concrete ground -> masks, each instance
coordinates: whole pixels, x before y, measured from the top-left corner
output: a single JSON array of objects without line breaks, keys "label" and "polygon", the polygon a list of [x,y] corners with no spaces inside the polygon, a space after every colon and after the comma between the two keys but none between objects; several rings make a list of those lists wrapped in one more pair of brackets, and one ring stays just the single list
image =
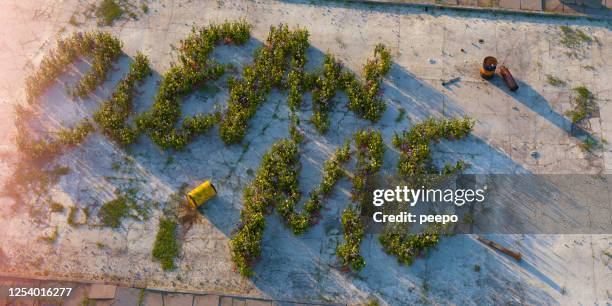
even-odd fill
[{"label": "concrete ground", "polygon": [[[56,162],[72,169],[52,191],[54,201],[81,208],[78,217],[90,226],[68,226],[66,213],[53,213],[39,223],[27,216],[26,207],[35,203],[16,203],[8,197],[0,198],[0,227],[8,229],[0,242],[0,271],[6,275],[32,275],[77,280],[102,281],[129,286],[246,295],[274,299],[358,304],[375,298],[386,304],[600,304],[612,301],[612,235],[502,235],[491,238],[522,252],[524,261],[517,263],[484,247],[469,234],[445,238],[430,255],[409,267],[399,265],[394,258],[383,253],[375,236],[368,236],[361,248],[368,266],[356,277],[339,271],[333,249],[341,238],[339,230],[340,212],[347,203],[350,183],[342,180],[323,214],[323,221],[304,235],[296,238],[274,215],[268,218],[261,261],[257,264],[254,277],[246,280],[233,272],[227,242],[240,214],[242,187],[251,180],[264,152],[279,138],[287,137],[288,113],[283,92],[274,92],[259,110],[244,141],[245,146],[224,146],[216,130],[199,138],[182,153],[160,152],[146,136],[126,152],[96,133],[80,147],[67,153]],[[468,12],[327,2],[218,0],[214,1],[149,1],[149,12],[135,21],[124,19],[105,29],[121,37],[128,56],[140,50],[150,57],[156,74],[143,85],[135,102],[137,113],[150,108],[159,77],[175,58],[173,48],[192,26],[243,18],[253,25],[253,37],[246,47],[218,47],[213,55],[222,62],[231,62],[240,67],[251,62],[253,50],[265,39],[270,26],[283,22],[310,30],[309,70],[320,65],[323,52],[331,52],[358,73],[377,43],[384,43],[392,50],[393,66],[385,81],[383,97],[389,107],[377,125],[389,146],[392,134],[428,117],[469,115],[477,120],[474,135],[465,141],[437,144],[434,156],[437,163],[463,159],[471,164],[470,173],[612,174],[612,149],[607,143],[593,153],[585,153],[564,112],[570,109],[574,86],[585,85],[596,95],[599,111],[583,128],[598,139],[612,139],[611,68],[612,49],[609,23],[586,20]],[[95,27],[96,20],[83,16],[89,5],[81,1],[8,1],[0,2],[0,140],[0,181],[9,178],[17,156],[12,140],[15,133],[12,106],[24,100],[23,78],[50,48],[58,35]],[[102,202],[112,199],[114,190],[135,184],[143,201],[164,202],[184,182],[192,185],[209,178],[218,183],[220,195],[202,211],[203,217],[185,234],[178,271],[164,273],[150,255],[161,211],[156,209],[149,222],[125,221],[119,230],[95,228],[96,217],[86,221],[81,209],[88,207],[95,213]],[[346,137],[371,123],[357,119],[345,108],[342,94],[328,134],[321,137],[307,121],[310,115],[308,101],[300,112],[307,139],[302,149],[301,189],[304,194],[319,182],[321,164]],[[127,57],[122,59],[108,82],[90,100],[71,102],[61,84],[52,87],[43,98],[39,111],[41,125],[52,130],[90,116],[125,71]],[[510,69],[521,87],[517,93],[508,92],[499,79],[484,82],[477,72],[483,57],[491,54]],[[198,92],[189,96],[182,107],[184,115],[209,111],[215,103],[225,105],[228,93],[223,77],[214,92]],[[596,40],[571,50],[560,43],[561,24],[580,29]],[[397,152],[388,146],[383,169],[389,174],[395,170]],[[52,246],[37,239],[57,227],[60,236]],[[556,87],[547,83],[548,74],[566,81],[566,87]],[[79,63],[64,79],[69,82],[88,65]],[[405,109],[409,120],[395,121],[401,107]],[[458,77],[460,81],[444,86],[441,82]],[[73,14],[79,24],[69,22]]]}]

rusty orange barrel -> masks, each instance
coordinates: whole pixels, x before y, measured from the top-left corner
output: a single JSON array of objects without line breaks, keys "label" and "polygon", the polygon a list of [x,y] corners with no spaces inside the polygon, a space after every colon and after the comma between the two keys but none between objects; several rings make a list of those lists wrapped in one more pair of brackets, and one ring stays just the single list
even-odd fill
[{"label": "rusty orange barrel", "polygon": [[488,56],[484,59],[482,67],[480,69],[480,74],[483,78],[488,79],[492,78],[494,75],[497,66],[497,62],[496,58],[491,56]]},{"label": "rusty orange barrel", "polygon": [[217,193],[216,189],[213,185],[211,181],[208,180],[203,183],[194,189],[189,192],[186,196],[189,203],[195,208],[199,207],[207,201],[214,197]]}]

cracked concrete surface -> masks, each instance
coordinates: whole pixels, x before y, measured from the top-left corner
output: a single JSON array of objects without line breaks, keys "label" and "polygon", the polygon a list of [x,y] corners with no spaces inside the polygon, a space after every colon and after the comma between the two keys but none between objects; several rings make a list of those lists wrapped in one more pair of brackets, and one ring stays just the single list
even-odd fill
[{"label": "cracked concrete surface", "polygon": [[[612,267],[604,252],[612,249],[611,235],[500,235],[493,238],[522,252],[525,260],[518,264],[483,247],[470,234],[445,238],[433,252],[410,267],[398,265],[395,258],[384,254],[375,236],[368,236],[361,249],[368,265],[356,278],[338,271],[333,251],[341,236],[338,231],[340,211],[348,202],[350,183],[343,179],[326,205],[321,223],[297,238],[273,215],[267,219],[262,257],[253,279],[243,279],[233,271],[227,241],[240,215],[242,187],[251,180],[263,154],[275,140],[289,135],[285,92],[274,91],[252,119],[244,144],[226,147],[219,138],[217,128],[193,142],[184,152],[161,152],[145,137],[128,151],[121,150],[97,133],[81,147],[68,152],[56,162],[73,170],[53,190],[53,199],[67,206],[90,207],[94,213],[101,203],[112,198],[114,190],[130,184],[137,186],[143,201],[163,202],[184,182],[192,186],[204,179],[212,179],[219,188],[219,196],[202,211],[202,217],[185,236],[178,271],[163,272],[150,256],[160,209],[146,222],[126,220],[118,231],[90,226],[70,227],[65,213],[53,213],[40,224],[30,219],[24,208],[12,211],[13,199],[0,197],[0,226],[9,230],[0,241],[0,254],[7,258],[2,273],[114,282],[153,288],[232,293],[287,300],[359,303],[375,297],[391,305],[430,303],[479,304],[521,303],[530,304],[605,303],[612,299]],[[573,93],[570,88],[584,84],[598,97],[599,117],[590,119],[586,129],[598,138],[612,139],[611,69],[612,37],[608,23],[573,19],[432,10],[426,11],[414,8],[320,2],[219,0],[215,1],[156,1],[149,4],[150,13],[135,20],[122,20],[104,29],[121,37],[128,56],[139,50],[150,56],[155,73],[140,89],[134,105],[138,113],[150,107],[160,75],[175,57],[172,48],[189,33],[191,26],[244,18],[253,25],[253,39],[244,47],[218,47],[213,56],[240,68],[251,61],[253,50],[265,39],[270,26],[283,22],[310,30],[309,70],[320,65],[323,52],[331,52],[357,73],[380,41],[391,48],[394,65],[385,80],[383,97],[389,106],[378,125],[388,146],[392,135],[429,116],[467,115],[477,119],[474,136],[465,141],[436,145],[435,159],[439,162],[463,159],[472,164],[472,173],[612,174],[612,153],[610,144],[590,155],[583,152],[563,113],[569,109]],[[89,5],[79,1],[11,1],[0,1],[0,130],[1,181],[10,176],[15,157],[12,105],[24,101],[23,78],[52,46],[57,35],[95,27],[96,21],[80,15]],[[319,182],[321,164],[352,132],[371,125],[346,110],[344,94],[338,94],[329,134],[320,137],[309,123],[309,97],[299,113],[307,140],[302,147],[301,191],[305,194]],[[77,102],[69,100],[61,84],[53,85],[40,101],[40,125],[51,131],[90,115],[125,72],[127,59],[122,59],[106,84],[92,98]],[[483,56],[494,55],[519,79],[519,92],[508,92],[499,79],[484,82],[477,72]],[[216,103],[224,107],[227,97],[226,76],[213,84],[222,89],[216,92],[200,92],[184,98],[183,115],[210,111]],[[570,51],[559,43],[560,24],[579,28],[600,41]],[[44,230],[58,226],[59,238],[52,246],[36,240]],[[388,147],[383,171],[393,172],[397,159],[397,152]],[[545,83],[549,73],[568,82],[562,89]],[[88,65],[79,63],[62,80],[69,83]],[[408,120],[395,123],[400,108],[406,109]],[[75,12],[82,24],[76,27],[67,22]],[[460,81],[444,87],[441,82],[460,76]],[[568,57],[567,52],[575,51],[578,56]],[[539,151],[539,159],[530,155]]]}]

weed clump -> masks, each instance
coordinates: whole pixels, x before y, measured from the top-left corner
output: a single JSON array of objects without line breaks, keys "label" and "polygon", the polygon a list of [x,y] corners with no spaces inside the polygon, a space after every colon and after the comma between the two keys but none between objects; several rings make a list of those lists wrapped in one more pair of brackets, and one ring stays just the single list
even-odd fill
[{"label": "weed clump", "polygon": [[[432,162],[430,150],[431,143],[442,139],[457,140],[467,137],[473,128],[475,122],[471,119],[466,117],[462,119],[446,119],[438,120],[431,118],[414,126],[408,131],[404,131],[400,134],[395,134],[393,138],[393,144],[401,153],[397,168],[400,175],[418,185],[428,185],[436,182],[428,181],[429,175],[441,174],[445,177],[463,170],[466,166],[463,161],[459,161],[454,165],[447,164],[442,170],[436,169]],[[404,228],[398,226],[386,227],[378,238],[386,253],[395,255],[400,263],[410,265],[415,258],[437,244],[444,228],[437,224],[420,233],[414,234],[407,233]]]},{"label": "weed clump", "polygon": [[352,198],[353,202],[358,204],[354,208],[352,204],[343,211],[342,217],[343,233],[345,242],[337,246],[336,253],[343,267],[349,268],[355,271],[359,271],[364,268],[366,264],[363,258],[360,254],[360,245],[365,231],[364,226],[359,218],[361,207],[365,194],[366,183],[370,176],[376,173],[382,165],[384,152],[384,145],[380,131],[366,130],[358,131],[354,136],[357,159],[355,172],[352,179],[353,183]]},{"label": "weed clump", "polygon": [[[442,139],[457,140],[467,137],[474,125],[474,121],[468,117],[461,119],[446,119],[438,120],[431,118],[414,126],[408,131],[404,131],[399,134],[395,134],[392,141],[394,146],[401,151],[400,159],[397,165],[399,174],[405,176],[418,176],[437,172],[432,166],[430,152],[430,143],[438,141]],[[457,167],[462,165],[458,164]]]},{"label": "weed clump", "polygon": [[289,102],[290,106],[295,107],[299,104],[298,94],[301,89],[297,85],[301,77],[299,74],[306,62],[306,50],[309,45],[308,39],[309,33],[302,29],[290,31],[286,25],[281,25],[277,27],[272,26],[265,44],[255,52],[255,59],[253,64],[244,68],[242,79],[230,78],[229,83],[230,97],[228,103],[228,108],[223,117],[220,128],[220,136],[226,144],[238,143],[243,139],[247,129],[249,119],[253,117],[260,105],[273,87],[282,87],[286,69],[290,65],[297,71],[292,74],[290,82],[293,87]]},{"label": "weed clump", "polygon": [[69,90],[72,95],[78,97],[84,97],[96,88],[97,84],[104,82],[106,78],[106,73],[110,69],[111,63],[117,59],[121,52],[122,44],[120,40],[108,33],[102,32],[77,32],[66,38],[58,40],[56,49],[44,56],[38,68],[30,75],[26,79],[26,95],[28,103],[32,103],[63,73],[70,63],[83,56],[93,56],[92,69],[82,78],[78,82],[74,88]]},{"label": "weed clump", "polygon": [[438,243],[441,235],[439,226],[435,226],[430,228],[422,233],[414,234],[406,234],[401,228],[397,227],[391,230],[386,230],[379,236],[379,240],[385,252],[397,256],[397,261],[403,264],[411,265],[416,257],[420,255]]},{"label": "weed clump", "polygon": [[340,178],[346,174],[342,167],[350,158],[350,146],[349,142],[345,142],[343,147],[336,149],[335,153],[330,158],[324,162],[323,167],[322,180],[320,184],[310,192],[310,197],[304,205],[304,212],[297,213],[293,207],[289,208],[285,211],[281,211],[286,220],[288,220],[287,224],[293,231],[294,235],[302,235],[311,226],[317,223],[320,216],[320,212],[323,207],[323,198],[329,196],[333,188]]},{"label": "weed clump", "polygon": [[57,213],[61,213],[64,212],[64,208],[65,209],[63,205],[57,202],[52,202],[51,205],[51,212]]},{"label": "weed clump", "polygon": [[298,202],[300,195],[298,188],[298,177],[300,168],[298,148],[296,143],[287,139],[277,141],[263,157],[261,165],[256,174],[256,178],[246,187],[243,193],[244,208],[240,215],[240,220],[235,233],[230,242],[231,250],[231,256],[239,273],[244,276],[251,276],[253,263],[261,254],[261,244],[265,223],[265,215],[269,213],[272,206],[276,206],[280,214],[284,216],[292,222],[293,215],[289,214],[293,211],[294,205]]},{"label": "weed clump", "polygon": [[43,139],[36,139],[32,133],[28,131],[23,122],[17,122],[17,132],[16,141],[19,151],[24,154],[27,162],[43,164],[47,161],[51,160],[60,154],[64,149],[76,146],[84,141],[87,136],[94,131],[94,127],[88,119],[84,119],[71,129],[63,128],[57,133],[57,137],[49,140]]},{"label": "weed clump", "polygon": [[553,86],[558,87],[562,87],[566,86],[567,83],[563,80],[558,78],[551,75],[547,75],[547,83]]},{"label": "weed clump", "polygon": [[381,117],[386,108],[386,105],[380,96],[380,89],[382,82],[382,78],[389,72],[391,65],[391,57],[389,52],[383,44],[379,44],[375,47],[374,54],[374,58],[368,60],[363,70],[365,81],[363,85],[353,77],[345,86],[349,99],[348,107],[360,117],[376,123]]},{"label": "weed clump", "polygon": [[58,234],[58,229],[56,226],[54,230],[50,235],[47,236],[43,236],[39,237],[39,240],[43,241],[49,244],[53,244],[57,240]]},{"label": "weed clump", "polygon": [[559,27],[562,33],[560,43],[569,48],[575,48],[580,47],[584,43],[589,43],[589,44],[593,42],[593,38],[585,33],[579,29],[574,29],[568,26],[563,25]]},{"label": "weed clump", "polygon": [[[27,202],[22,195],[27,195],[32,193],[38,196],[45,194],[50,186],[59,182],[60,177],[66,175],[70,172],[70,168],[50,165],[49,164],[66,149],[79,145],[94,129],[90,121],[85,119],[70,129],[66,128],[60,129],[55,136],[47,135],[43,137],[35,134],[28,126],[28,122],[32,120],[30,112],[23,107],[17,105],[16,110],[17,119],[15,121],[17,132],[15,139],[16,146],[20,157],[12,177],[3,186],[8,195],[21,202]],[[31,211],[35,211],[39,207],[32,207]]]},{"label": "weed clump", "polygon": [[578,87],[572,88],[576,95],[573,101],[574,109],[566,112],[565,115],[571,117],[572,123],[576,124],[589,117],[593,112],[597,111],[597,105],[595,102],[595,97],[589,89],[584,86],[580,86]]},{"label": "weed clump", "polygon": [[220,120],[220,114],[197,115],[186,119],[181,128],[174,128],[181,116],[181,107],[179,98],[192,90],[207,80],[214,80],[220,78],[225,71],[225,67],[208,57],[216,45],[222,42],[228,44],[244,44],[250,37],[250,25],[245,22],[227,22],[220,25],[212,25],[198,29],[193,28],[191,34],[185,39],[181,41],[179,49],[179,64],[171,67],[164,75],[153,105],[152,109],[136,118],[137,127],[141,130],[146,132],[157,145],[164,149],[171,148],[181,150],[197,135],[207,130]]},{"label": "weed clump", "polygon": [[173,270],[176,268],[175,259],[178,258],[180,251],[180,245],[177,238],[178,230],[177,231],[178,225],[175,221],[163,218],[159,220],[159,228],[152,251],[152,255],[155,260],[160,262],[163,270]]},{"label": "weed clump", "polygon": [[312,93],[313,113],[311,119],[311,121],[320,133],[324,133],[328,130],[330,125],[328,113],[333,109],[332,99],[335,97],[337,90],[344,88],[345,78],[350,78],[350,74],[348,73],[343,74],[342,68],[342,64],[336,60],[334,56],[330,54],[326,54],[324,59],[323,70],[322,74],[316,78],[315,85]]},{"label": "weed clump", "polygon": [[125,146],[134,142],[138,134],[136,130],[128,125],[127,121],[132,111],[132,101],[134,92],[134,88],[137,82],[142,82],[145,77],[151,74],[148,57],[139,52],[135,55],[134,60],[130,65],[130,69],[128,73],[117,85],[110,99],[104,101],[100,107],[94,114],[94,120],[100,126],[103,133],[110,138],[120,144]]},{"label": "weed clump", "polygon": [[360,254],[360,245],[364,235],[365,231],[358,212],[351,204],[349,207],[342,212],[342,224],[345,243],[338,246],[336,252],[341,261],[342,266],[349,267],[354,271],[359,271],[364,268],[366,264],[364,259]]},{"label": "weed clump", "polygon": [[98,18],[102,18],[103,24],[108,26],[113,24],[112,23],[123,15],[124,11],[123,9],[116,0],[103,0],[97,8],[95,13]]},{"label": "weed clump", "polygon": [[363,72],[365,83],[360,82],[353,73],[344,70],[342,64],[332,54],[326,54],[324,59],[323,72],[315,78],[312,98],[313,102],[313,113],[311,121],[320,133],[324,133],[328,130],[330,125],[328,113],[333,109],[333,100],[338,90],[345,90],[349,99],[348,108],[358,116],[373,122],[377,122],[386,108],[386,105],[380,97],[380,89],[382,82],[382,78],[390,71],[391,61],[390,54],[384,45],[379,44],[375,47],[374,54],[374,59],[369,59],[364,67]]},{"label": "weed clump", "polygon": [[131,201],[125,196],[120,196],[113,200],[107,202],[102,205],[98,213],[103,225],[114,228],[118,228],[121,224],[122,219],[127,216],[129,212],[129,208],[130,204],[127,202]]},{"label": "weed clump", "polygon": [[108,33],[100,32],[93,35],[95,46],[90,55],[93,57],[91,69],[81,78],[73,88],[69,89],[69,93],[74,97],[85,98],[96,89],[96,87],[106,81],[108,71],[112,68],[112,63],[116,61],[121,54],[122,42],[117,38]]},{"label": "weed clump", "polygon": [[358,131],[354,136],[355,144],[357,152],[357,161],[355,173],[352,179],[353,186],[352,195],[353,202],[361,203],[364,197],[364,190],[368,177],[378,171],[382,165],[384,152],[384,145],[380,131],[366,130]]}]

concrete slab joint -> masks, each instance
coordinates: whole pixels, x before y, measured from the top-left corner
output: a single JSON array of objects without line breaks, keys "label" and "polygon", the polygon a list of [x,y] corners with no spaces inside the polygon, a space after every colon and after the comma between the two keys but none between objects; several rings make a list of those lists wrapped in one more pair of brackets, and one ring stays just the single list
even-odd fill
[{"label": "concrete slab joint", "polygon": [[196,306],[218,306],[220,298],[216,295],[198,295],[196,296],[195,296],[193,305]]}]

